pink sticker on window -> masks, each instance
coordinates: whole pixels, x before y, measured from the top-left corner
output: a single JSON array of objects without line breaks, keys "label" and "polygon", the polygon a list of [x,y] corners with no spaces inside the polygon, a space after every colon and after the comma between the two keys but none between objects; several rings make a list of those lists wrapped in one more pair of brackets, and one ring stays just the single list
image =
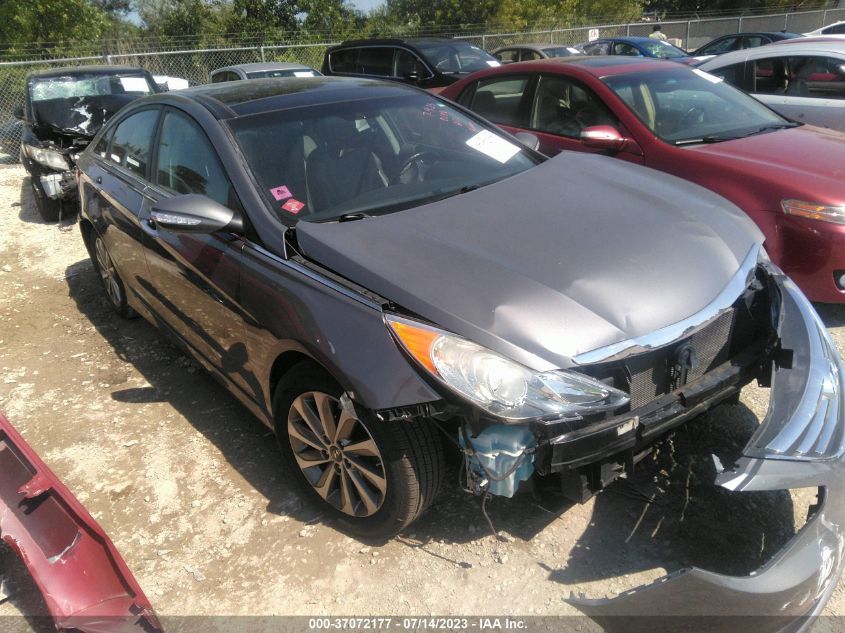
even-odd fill
[{"label": "pink sticker on window", "polygon": [[305,206],[305,204],[291,197],[286,203],[282,205],[282,209],[292,214],[298,214]]},{"label": "pink sticker on window", "polygon": [[290,198],[292,195],[288,188],[285,186],[279,186],[271,189],[270,188],[270,192],[277,201],[281,201]]}]

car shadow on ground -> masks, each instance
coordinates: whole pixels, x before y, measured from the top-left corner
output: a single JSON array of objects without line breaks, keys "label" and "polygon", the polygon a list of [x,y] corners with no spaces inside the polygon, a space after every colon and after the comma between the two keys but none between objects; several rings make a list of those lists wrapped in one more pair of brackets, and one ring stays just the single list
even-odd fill
[{"label": "car shadow on ground", "polygon": [[0,541],[0,604],[8,603],[18,612],[27,615],[0,615],[0,628],[6,633],[55,633],[56,629],[40,593],[21,559],[7,546]]},{"label": "car shadow on ground", "polygon": [[39,214],[30,182],[31,177],[27,174],[21,181],[20,203],[16,203],[19,207],[19,219],[24,222],[35,224],[40,224],[50,226],[55,226],[64,231],[71,230],[78,218],[78,206],[74,203],[65,203],[61,219],[57,222],[47,222]]},{"label": "car shadow on ground", "polygon": [[690,422],[659,444],[637,469],[633,476],[616,482],[596,498],[589,526],[579,538],[564,569],[549,569],[551,578],[565,584],[575,584],[660,568],[670,572],[693,566],[728,575],[748,575],[772,558],[802,526],[815,495],[807,490],[795,507],[789,491],[732,492],[713,484],[718,469],[713,454],[726,468],[733,464],[758,425],[758,418],[743,404],[719,406],[708,414]]},{"label": "car shadow on ground", "polygon": [[827,328],[833,328],[845,326],[845,304],[825,304],[817,303],[813,305]]},{"label": "car shadow on ground", "polygon": [[86,259],[69,266],[65,273],[69,294],[79,310],[113,349],[118,358],[133,365],[150,385],[145,387],[117,388],[111,393],[114,400],[129,403],[167,402],[214,445],[243,478],[268,500],[267,512],[290,516],[304,522],[315,521],[318,513],[302,504],[292,492],[279,482],[281,475],[280,460],[274,436],[224,388],[151,325],[141,318],[126,320],[117,316],[108,304],[93,265]]}]

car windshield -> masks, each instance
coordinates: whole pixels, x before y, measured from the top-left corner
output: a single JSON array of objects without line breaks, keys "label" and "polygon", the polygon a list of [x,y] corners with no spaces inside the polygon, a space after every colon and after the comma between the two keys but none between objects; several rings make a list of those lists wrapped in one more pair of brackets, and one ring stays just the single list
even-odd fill
[{"label": "car windshield", "polygon": [[648,127],[663,140],[678,144],[700,142],[717,142],[768,130],[794,125],[762,104],[716,77],[699,70],[679,66],[653,71],[609,76],[602,79],[638,117]]},{"label": "car windshield", "polygon": [[573,47],[555,47],[551,48],[544,48],[543,51],[547,56],[551,58],[562,57],[566,57],[574,55],[582,55],[582,52],[577,49]]},{"label": "car windshield", "polygon": [[416,43],[416,47],[422,52],[429,64],[441,73],[448,74],[466,74],[493,66],[499,66],[500,62],[494,57],[480,48],[464,42],[428,42]]},{"label": "car windshield", "polygon": [[129,94],[141,96],[152,93],[153,90],[145,76],[128,74],[104,75],[83,75],[42,78],[36,78],[31,81],[30,95],[33,102],[81,97],[88,97]]},{"label": "car windshield", "polygon": [[318,76],[319,73],[311,69],[305,68],[297,68],[293,69],[279,69],[259,71],[248,72],[247,77],[251,79],[264,78],[277,78],[300,77],[313,77]]},{"label": "car windshield", "polygon": [[495,131],[436,98],[422,94],[341,102],[264,113],[233,119],[230,125],[265,198],[283,222],[347,219],[391,213],[466,192],[526,170],[541,160]]},{"label": "car windshield", "polygon": [[642,48],[646,50],[650,56],[657,58],[679,58],[689,56],[686,52],[665,41],[654,39],[649,39],[639,44]]}]

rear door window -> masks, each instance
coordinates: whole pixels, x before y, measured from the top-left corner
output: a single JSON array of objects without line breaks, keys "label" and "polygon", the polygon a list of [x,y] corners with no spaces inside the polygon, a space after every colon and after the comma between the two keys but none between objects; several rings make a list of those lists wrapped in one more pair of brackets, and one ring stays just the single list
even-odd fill
[{"label": "rear door window", "polygon": [[623,42],[617,42],[613,44],[612,53],[613,55],[636,56],[641,56],[642,54],[638,49],[631,45]]},{"label": "rear door window", "polygon": [[354,73],[356,70],[356,65],[358,54],[358,49],[351,48],[332,52],[329,57],[330,67],[333,72],[346,73]]},{"label": "rear door window", "polygon": [[518,49],[507,49],[496,53],[496,56],[501,62],[506,63],[510,63],[519,61],[519,55],[520,53]]},{"label": "rear door window", "polygon": [[109,156],[111,160],[141,178],[147,178],[147,167],[150,155],[150,150],[160,111],[156,109],[149,109],[131,115],[119,123],[115,129]]},{"label": "rear door window", "polygon": [[528,105],[526,93],[529,83],[530,75],[497,77],[479,81],[469,107],[480,115],[498,124],[520,127],[525,127],[527,123],[527,113]]},{"label": "rear door window", "polygon": [[357,64],[358,68],[357,72],[368,75],[387,77],[392,76],[393,57],[395,49],[390,47],[368,47],[360,49],[358,56]]},{"label": "rear door window", "polygon": [[755,62],[755,92],[763,94],[774,94],[795,97],[835,99],[845,99],[845,60],[821,56],[792,56],[788,57],[766,59]]}]

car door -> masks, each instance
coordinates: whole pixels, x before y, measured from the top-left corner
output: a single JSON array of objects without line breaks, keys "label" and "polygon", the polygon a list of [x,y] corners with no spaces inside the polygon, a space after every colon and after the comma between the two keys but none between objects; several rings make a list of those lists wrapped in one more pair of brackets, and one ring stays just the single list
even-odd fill
[{"label": "car door", "polygon": [[128,290],[144,298],[143,281],[147,273],[143,244],[143,233],[140,223],[140,215],[147,186],[148,169],[153,141],[160,114],[160,108],[154,107],[133,112],[119,120],[107,129],[94,149],[94,153],[98,158],[91,161],[88,178],[82,192],[89,215],[95,222],[115,267]]},{"label": "car door", "polygon": [[[582,151],[592,152],[597,151],[586,147],[581,143],[580,134],[585,128],[603,125],[614,127],[624,134],[619,119],[594,91],[577,79],[561,75],[543,75],[539,76],[535,90],[529,121],[528,130],[537,135],[540,140],[540,152],[552,156],[563,150]],[[634,155],[619,154],[627,159],[634,160]],[[635,160],[640,161],[641,157],[637,156]]]},{"label": "car door", "polygon": [[750,60],[749,65],[754,84],[751,94],[785,116],[800,122],[845,131],[845,55],[840,56],[815,54],[811,55],[786,55]]},{"label": "car door", "polygon": [[145,232],[146,259],[149,272],[151,303],[167,327],[187,344],[200,360],[240,386],[246,384],[242,369],[245,359],[242,341],[243,323],[238,303],[239,276],[243,236],[227,231],[219,231],[213,234],[172,232],[157,225],[149,213],[161,199],[186,194],[202,194],[225,206],[243,212],[238,198],[213,145],[197,122],[186,113],[169,107],[164,112],[156,145],[152,181],[146,193],[141,215],[141,224]]}]

